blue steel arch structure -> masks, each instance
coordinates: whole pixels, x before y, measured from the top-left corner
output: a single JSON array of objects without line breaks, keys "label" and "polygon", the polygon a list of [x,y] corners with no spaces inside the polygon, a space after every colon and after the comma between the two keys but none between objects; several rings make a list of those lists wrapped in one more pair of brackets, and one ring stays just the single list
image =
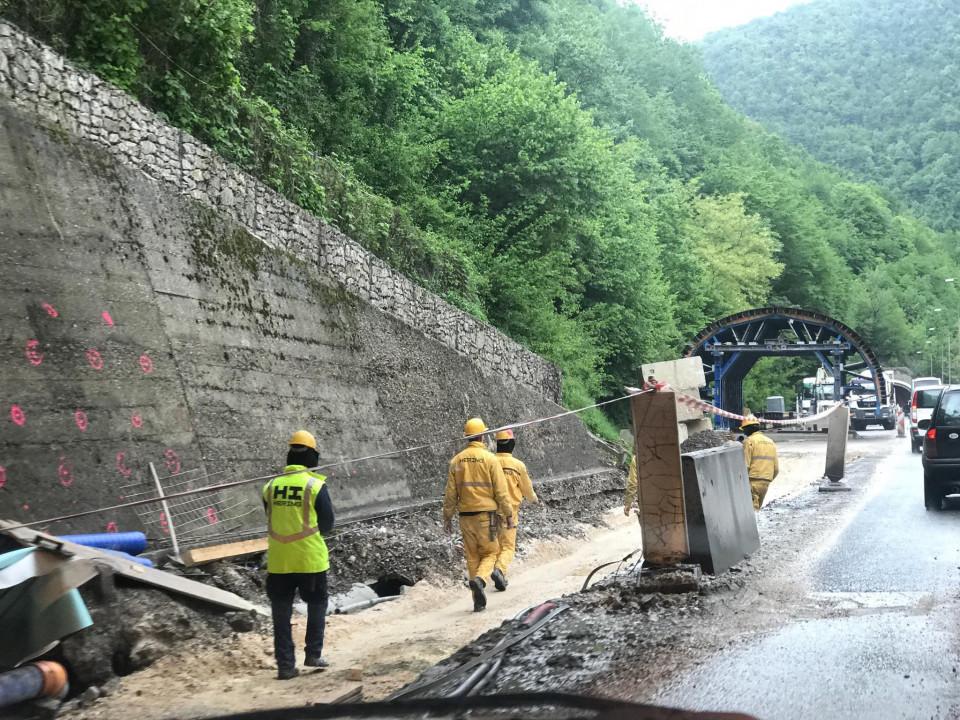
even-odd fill
[{"label": "blue steel arch structure", "polygon": [[[747,310],[722,318],[702,330],[684,351],[684,357],[699,356],[702,360],[714,404],[725,410],[740,414],[743,407],[742,383],[744,378],[760,358],[773,356],[815,355],[834,382],[834,397],[841,397],[846,377],[869,374],[879,395],[880,402],[876,403],[876,414],[886,404],[889,392],[878,357],[858,333],[832,317],[807,309],[775,306]],[[728,421],[718,417],[719,424],[727,425]]]}]

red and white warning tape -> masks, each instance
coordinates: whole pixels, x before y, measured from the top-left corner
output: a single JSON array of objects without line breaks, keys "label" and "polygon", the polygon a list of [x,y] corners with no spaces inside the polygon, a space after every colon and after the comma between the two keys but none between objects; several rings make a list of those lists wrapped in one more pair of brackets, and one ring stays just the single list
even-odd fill
[{"label": "red and white warning tape", "polygon": [[[698,408],[706,412],[726,418],[742,421],[746,420],[746,416],[726,411],[698,398],[680,392],[676,392],[677,401],[685,405]],[[780,426],[813,424],[826,418],[835,411],[838,406],[832,406],[825,411],[805,417],[793,419],[779,419],[759,418],[762,423]]]}]

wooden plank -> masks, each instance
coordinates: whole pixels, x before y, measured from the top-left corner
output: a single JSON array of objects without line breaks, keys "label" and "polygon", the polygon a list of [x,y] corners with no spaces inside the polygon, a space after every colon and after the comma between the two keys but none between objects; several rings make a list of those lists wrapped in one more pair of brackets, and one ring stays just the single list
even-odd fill
[{"label": "wooden plank", "polygon": [[109,567],[117,574],[132,580],[233,610],[244,610],[249,611],[257,609],[253,604],[235,594],[167,572],[144,566],[132,561],[92,548],[80,545],[34,529],[23,527],[17,527],[18,523],[0,520],[0,533],[8,536],[25,546],[38,546],[67,557],[93,560],[97,564]]},{"label": "wooden plank", "polygon": [[186,566],[195,566],[219,560],[241,557],[267,551],[267,538],[258,538],[249,540],[197,548],[192,548],[181,553],[181,559]]}]

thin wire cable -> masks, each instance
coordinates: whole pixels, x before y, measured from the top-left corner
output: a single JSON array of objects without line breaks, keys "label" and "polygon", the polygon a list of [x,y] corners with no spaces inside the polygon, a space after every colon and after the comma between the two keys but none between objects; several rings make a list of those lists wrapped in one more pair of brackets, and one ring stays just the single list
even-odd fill
[{"label": "thin wire cable", "polygon": [[[78,512],[46,519],[23,523],[7,527],[7,531],[57,522],[154,503],[232,488],[303,472],[303,470],[294,470],[286,472],[275,473],[168,494],[163,497],[148,498],[85,511]],[[513,424],[509,424],[487,430],[476,435],[492,435],[502,430],[526,427],[556,420],[655,391],[654,389],[632,391],[626,395],[553,415]],[[305,469],[310,472],[315,472],[345,465],[407,454],[434,447],[463,442],[466,437],[457,437],[423,444],[403,449],[373,454],[357,458],[328,463]]]},{"label": "thin wire cable", "polygon": [[193,79],[211,89],[216,90],[214,86],[189,71],[178,63],[163,50],[145,33],[139,28],[128,18],[124,18],[129,25],[150,45],[159,53],[173,65]]}]

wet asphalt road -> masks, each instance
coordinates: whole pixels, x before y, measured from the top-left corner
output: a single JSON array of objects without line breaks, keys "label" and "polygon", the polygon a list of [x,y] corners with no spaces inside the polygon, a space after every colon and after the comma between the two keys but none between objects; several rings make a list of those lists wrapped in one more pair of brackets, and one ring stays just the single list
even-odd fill
[{"label": "wet asphalt road", "polygon": [[822,546],[808,549],[807,561],[785,570],[803,574],[807,593],[796,602],[807,610],[796,617],[822,616],[791,621],[791,607],[784,607],[786,623],[779,631],[742,640],[677,679],[656,698],[658,703],[691,709],[746,712],[765,719],[822,718],[960,718],[960,498],[949,498],[943,511],[933,512],[923,509],[921,460],[891,433],[879,433],[862,442],[885,442],[881,456],[872,458],[850,482],[861,495],[837,520],[837,530]]}]

